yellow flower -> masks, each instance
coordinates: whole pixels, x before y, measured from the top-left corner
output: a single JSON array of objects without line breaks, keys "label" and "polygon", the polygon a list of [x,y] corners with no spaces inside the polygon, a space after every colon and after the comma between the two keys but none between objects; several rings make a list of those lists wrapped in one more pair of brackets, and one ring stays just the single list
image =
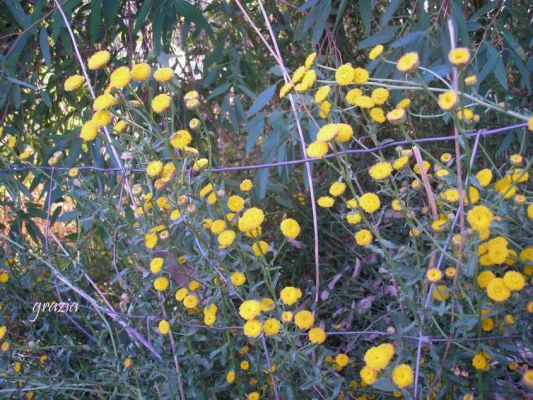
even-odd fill
[{"label": "yellow flower", "polygon": [[169,333],[170,331],[170,326],[169,322],[165,320],[161,320],[159,323],[158,328],[160,334],[165,335]]},{"label": "yellow flower", "polygon": [[279,98],[281,99],[285,97],[293,87],[294,86],[292,82],[287,83],[283,84],[279,91]]},{"label": "yellow flower", "polygon": [[235,380],[236,375],[235,371],[231,370],[227,373],[226,378],[227,383],[233,383]]},{"label": "yellow flower", "polygon": [[452,91],[446,91],[448,92],[441,93],[438,98],[438,103],[441,109],[448,111],[456,107],[458,103],[458,97],[456,92]]},{"label": "yellow flower", "polygon": [[466,86],[472,86],[476,84],[477,82],[477,76],[475,75],[469,75],[471,76],[467,76],[464,80]]},{"label": "yellow flower", "polygon": [[230,246],[234,241],[236,237],[236,233],[230,230],[225,230],[227,231],[224,231],[219,235],[217,239],[219,244],[219,249],[224,249]]},{"label": "yellow flower", "polygon": [[331,185],[329,189],[329,193],[334,197],[338,197],[342,195],[345,192],[346,188],[346,184],[343,182],[336,181]]},{"label": "yellow flower", "polygon": [[160,272],[163,266],[164,262],[163,258],[159,257],[155,257],[157,258],[153,258],[150,262],[150,269],[153,274],[156,274]]},{"label": "yellow flower", "polygon": [[524,373],[522,377],[522,381],[527,388],[532,389],[533,387],[533,369],[529,369],[529,367]]},{"label": "yellow flower", "polygon": [[501,302],[507,300],[510,296],[511,293],[509,289],[506,285],[504,280],[501,278],[493,278],[488,284],[486,288],[488,297],[492,299],[493,301],[497,302]]},{"label": "yellow flower", "polygon": [[335,357],[335,360],[336,364],[343,368],[347,366],[348,365],[350,360],[348,356],[342,352]]},{"label": "yellow flower", "polygon": [[259,301],[255,300],[247,300],[242,302],[239,308],[239,314],[243,319],[248,320],[254,319],[256,317],[260,315],[261,311],[261,305]]},{"label": "yellow flower", "polygon": [[346,64],[341,66],[336,70],[335,77],[336,82],[341,86],[345,86],[352,83],[352,82],[354,78],[354,69],[350,64]]},{"label": "yellow flower", "polygon": [[[293,313],[290,311],[286,311],[281,313],[281,318],[284,323],[289,323],[291,322],[293,317]],[[533,305],[533,302],[532,303]]]},{"label": "yellow flower", "polygon": [[397,386],[401,388],[405,388],[409,386],[413,383],[414,375],[412,369],[409,365],[405,364],[400,364],[393,369],[392,376],[392,380]]},{"label": "yellow flower", "polygon": [[515,271],[508,271],[503,275],[503,280],[508,289],[512,291],[519,291],[523,289],[525,285],[525,279],[523,275],[519,272]]},{"label": "yellow flower", "polygon": [[435,300],[440,301],[444,301],[449,298],[450,294],[448,291],[447,287],[444,285],[438,285],[433,288],[432,295]]},{"label": "yellow flower", "polygon": [[266,255],[269,249],[269,246],[267,242],[263,241],[258,241],[260,242],[257,242],[252,245],[252,249],[254,253],[255,256],[258,257],[261,255]]},{"label": "yellow flower", "polygon": [[369,245],[372,241],[373,240],[373,236],[372,234],[369,230],[365,229],[360,229],[354,236],[355,239],[357,244],[361,246],[365,246]]},{"label": "yellow flower", "polygon": [[451,63],[456,66],[459,67],[465,66],[469,61],[470,59],[470,53],[468,49],[466,48],[456,48],[449,51],[448,58]]},{"label": "yellow flower", "polygon": [[360,214],[356,213],[348,213],[346,217],[348,223],[354,225],[355,225],[361,222],[362,218]]},{"label": "yellow flower", "polygon": [[286,218],[281,222],[280,227],[280,228],[284,236],[290,239],[296,239],[300,233],[301,230],[299,225],[297,221],[291,218]]},{"label": "yellow flower", "polygon": [[139,64],[135,64],[132,68],[131,72],[131,76],[134,80],[138,81],[142,81],[147,79],[149,76],[151,72],[151,68],[149,64],[145,63],[141,63]]},{"label": "yellow flower", "polygon": [[250,191],[253,187],[253,184],[251,180],[249,179],[245,179],[240,183],[239,187],[241,191],[246,192]]},{"label": "yellow flower", "polygon": [[[16,147],[17,139],[16,137],[12,136],[8,136],[7,145],[7,147],[12,149]],[[3,130],[0,126],[0,133],[1,135]]]},{"label": "yellow flower", "polygon": [[306,58],[304,63],[304,67],[307,69],[311,69],[315,61],[317,54],[316,52],[311,52]]},{"label": "yellow flower", "polygon": [[326,100],[331,90],[332,89],[328,86],[326,85],[321,87],[315,92],[314,101],[317,104],[319,104]]},{"label": "yellow flower", "polygon": [[419,57],[417,52],[409,52],[404,55],[398,60],[397,65],[397,69],[401,72],[407,73],[411,73],[413,72],[418,68],[419,64]]},{"label": "yellow flower", "polygon": [[130,368],[133,364],[133,360],[129,357],[125,359],[123,363],[125,369]]},{"label": "yellow flower", "polygon": [[321,344],[325,342],[326,338],[326,334],[324,330],[319,327],[314,327],[310,329],[308,333],[308,337],[311,343],[316,344]]},{"label": "yellow flower", "polygon": [[529,131],[533,131],[533,116],[529,117],[529,118],[527,122],[527,127]]},{"label": "yellow flower", "polygon": [[319,111],[319,117],[323,119],[326,119],[331,111],[332,107],[332,104],[326,100],[321,103],[320,102]]},{"label": "yellow flower", "polygon": [[81,87],[81,86],[84,82],[84,80],[83,76],[79,75],[72,75],[65,80],[64,85],[64,90],[67,91],[74,91]]},{"label": "yellow flower", "polygon": [[98,134],[98,125],[92,120],[85,122],[81,129],[80,137],[85,141],[91,141],[95,139]]},{"label": "yellow flower", "polygon": [[238,221],[238,226],[240,231],[244,233],[256,231],[260,227],[264,220],[264,213],[260,208],[252,207],[245,211]]},{"label": "yellow flower", "polygon": [[409,157],[407,156],[401,156],[393,162],[393,169],[398,171],[402,169],[407,165],[409,161]]},{"label": "yellow flower", "polygon": [[226,228],[226,224],[224,220],[220,220],[220,219],[212,222],[210,229],[212,233],[217,235],[224,231]]},{"label": "yellow flower", "polygon": [[531,203],[527,208],[527,215],[530,220],[533,220],[533,203]]},{"label": "yellow flower", "polygon": [[354,88],[354,89],[349,90],[345,98],[346,102],[350,105],[355,105],[355,99],[358,97],[363,95],[363,94],[362,90],[358,88]]},{"label": "yellow flower", "polygon": [[248,394],[247,395],[247,400],[260,400],[260,396],[259,392],[255,391]]},{"label": "yellow flower", "polygon": [[383,45],[380,44],[372,48],[370,52],[369,53],[369,58],[370,60],[374,60],[379,57],[382,53],[384,49]]},{"label": "yellow flower", "polygon": [[354,134],[353,129],[351,126],[345,123],[340,123],[336,124],[338,129],[336,138],[334,139],[338,142],[346,142],[350,140]]},{"label": "yellow flower", "polygon": [[301,81],[305,74],[308,69],[304,66],[299,66],[294,72],[291,78],[292,83],[295,84]]},{"label": "yellow flower", "polygon": [[457,203],[459,200],[459,191],[455,188],[450,188],[441,193],[441,196],[447,201],[451,203]]},{"label": "yellow flower", "polygon": [[1,325],[3,326],[0,326],[0,340],[2,340],[3,339],[7,332],[7,327],[5,325]]},{"label": "yellow flower", "polygon": [[207,166],[209,162],[206,158],[202,158],[194,162],[193,166],[193,170],[198,171],[199,171]]},{"label": "yellow flower", "polygon": [[156,246],[158,242],[158,238],[157,234],[151,233],[149,233],[145,235],[145,245],[147,249],[151,249],[155,247]]},{"label": "yellow flower", "polygon": [[192,137],[190,133],[186,130],[181,129],[175,132],[170,139],[170,142],[173,147],[177,149],[183,149],[191,143],[192,139]]},{"label": "yellow flower", "polygon": [[116,88],[120,89],[126,87],[129,83],[131,79],[131,73],[128,67],[123,66],[116,69],[111,73],[110,78],[110,86]]},{"label": "yellow flower", "polygon": [[373,108],[375,104],[371,97],[365,95],[361,95],[361,96],[356,97],[353,102],[354,102],[354,105],[359,107],[363,109],[369,109]]},{"label": "yellow flower", "polygon": [[338,128],[337,124],[330,123],[332,124],[327,124],[321,127],[318,132],[316,138],[317,141],[323,142],[327,142],[331,141],[336,138],[336,137],[338,133]]},{"label": "yellow flower", "polygon": [[242,286],[246,281],[246,277],[243,273],[239,272],[235,272],[230,275],[230,280],[233,285],[237,287]]},{"label": "yellow flower", "polygon": [[171,98],[169,95],[165,94],[159,94],[153,98],[151,102],[151,106],[154,112],[158,113],[162,113],[163,112],[170,107],[171,103]]},{"label": "yellow flower", "polygon": [[493,330],[494,326],[494,322],[492,318],[488,317],[481,319],[481,329],[486,332],[489,332]]},{"label": "yellow flower", "polygon": [[282,289],[280,293],[280,297],[283,303],[290,306],[291,305],[295,303],[302,297],[302,293],[300,289],[295,287],[290,287],[290,286]]},{"label": "yellow flower", "polygon": [[377,371],[367,366],[364,366],[360,371],[360,377],[363,382],[368,385],[372,385],[377,379]]},{"label": "yellow flower", "polygon": [[281,325],[280,323],[277,319],[273,318],[269,318],[264,321],[263,326],[263,330],[266,336],[273,336],[278,334],[280,330]]},{"label": "yellow flower", "polygon": [[163,164],[160,160],[157,160],[150,162],[146,168],[147,175],[150,177],[155,177],[159,175],[163,169]]},{"label": "yellow flower", "polygon": [[294,320],[296,325],[299,329],[306,330],[310,329],[314,323],[314,319],[313,315],[310,311],[306,310],[301,310],[295,314]]},{"label": "yellow flower", "polygon": [[390,111],[386,114],[386,117],[389,122],[394,125],[398,125],[402,123],[406,120],[406,113],[404,109],[400,108],[397,108]]},{"label": "yellow flower", "polygon": [[100,110],[102,111],[98,111],[92,116],[92,121],[95,122],[98,127],[102,127],[108,125],[111,121],[111,114],[106,110]]},{"label": "yellow flower", "polygon": [[110,94],[104,94],[99,96],[94,100],[93,105],[93,110],[96,111],[104,110],[111,107],[117,103],[117,100]]},{"label": "yellow flower", "polygon": [[98,51],[91,56],[88,61],[88,67],[89,69],[94,70],[101,68],[105,66],[109,63],[111,56],[111,54],[106,50],[100,50],[102,51]]},{"label": "yellow flower", "polygon": [[369,174],[373,180],[382,180],[387,178],[391,175],[392,171],[392,167],[390,163],[388,162],[379,162],[375,164],[369,169]]},{"label": "yellow flower", "polygon": [[496,278],[496,277],[492,271],[486,270],[478,274],[477,279],[477,283],[479,287],[484,289],[488,286],[489,282]]},{"label": "yellow flower", "polygon": [[443,275],[441,271],[437,268],[429,268],[426,273],[426,276],[429,282],[433,283],[437,282],[441,280]]},{"label": "yellow flower", "polygon": [[321,207],[325,208],[329,208],[333,207],[335,201],[334,198],[327,196],[322,196],[317,200],[317,204]]},{"label": "yellow flower", "polygon": [[326,155],[328,151],[328,147],[327,143],[318,141],[316,141],[309,144],[306,149],[307,156],[313,158],[317,158],[321,159],[322,158]]},{"label": "yellow flower", "polygon": [[481,205],[480,206],[476,206],[469,210],[467,214],[467,220],[471,227],[476,231],[481,232],[489,228],[494,218],[494,216],[490,209],[485,206]]},{"label": "yellow flower", "polygon": [[487,360],[480,351],[472,359],[472,366],[478,370],[483,370],[483,371],[487,370],[491,367],[490,366],[487,362]]},{"label": "yellow flower", "polygon": [[228,208],[233,212],[237,213],[237,212],[241,211],[244,207],[244,199],[237,195],[233,195],[228,198],[227,203]]},{"label": "yellow flower", "polygon": [[196,307],[198,303],[198,299],[195,295],[191,294],[187,294],[184,298],[183,300],[183,304],[186,309],[192,309]]},{"label": "yellow flower", "polygon": [[380,124],[384,123],[387,120],[384,112],[383,109],[382,109],[378,107],[375,107],[371,109],[369,114],[372,120]]},{"label": "yellow flower", "polygon": [[371,214],[378,210],[380,208],[381,204],[379,197],[375,194],[370,192],[362,195],[359,199],[359,204],[362,209],[366,212]]},{"label": "yellow flower", "polygon": [[154,79],[162,84],[171,80],[174,74],[173,70],[171,68],[165,67],[164,68],[160,68],[155,71],[153,75]]},{"label": "yellow flower", "polygon": [[115,132],[118,134],[122,133],[126,127],[126,123],[124,120],[120,120],[114,125],[113,130]]},{"label": "yellow flower", "polygon": [[189,293],[187,288],[181,288],[176,291],[175,296],[176,300],[182,302],[184,299],[188,294]]},{"label": "yellow flower", "polygon": [[169,281],[167,277],[162,276],[157,278],[156,278],[153,284],[154,288],[158,291],[164,292],[163,291],[167,290],[167,289],[169,285]]},{"label": "yellow flower", "polygon": [[376,105],[382,105],[386,102],[389,97],[389,92],[387,89],[383,88],[376,88],[376,89],[372,91],[371,96],[372,99]]},{"label": "yellow flower", "polygon": [[456,274],[456,269],[453,267],[449,267],[445,269],[445,274],[447,278],[454,278]]},{"label": "yellow flower", "polygon": [[261,322],[254,319],[251,319],[244,324],[243,328],[244,334],[248,337],[254,338],[258,337],[261,333],[262,329],[262,325]]},{"label": "yellow flower", "polygon": [[368,71],[366,69],[358,67],[354,69],[353,76],[353,83],[361,85],[366,83],[368,81],[369,75]]},{"label": "yellow flower", "polygon": [[411,103],[410,99],[408,98],[403,98],[396,106],[396,108],[401,109],[405,109],[409,107]]}]

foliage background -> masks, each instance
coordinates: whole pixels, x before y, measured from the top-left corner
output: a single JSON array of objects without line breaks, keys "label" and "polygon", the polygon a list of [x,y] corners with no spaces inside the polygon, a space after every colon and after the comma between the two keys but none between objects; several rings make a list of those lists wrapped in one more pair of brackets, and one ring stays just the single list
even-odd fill
[{"label": "foliage background", "polygon": [[[201,115],[213,133],[214,165],[244,165],[302,158],[294,118],[275,94],[281,80],[281,72],[234,1],[136,0],[68,0],[60,2],[68,17],[84,60],[97,49],[111,49],[117,65],[143,61],[176,67],[180,71],[174,90],[178,97],[193,88],[202,93]],[[471,69],[478,77],[478,92],[515,110],[531,111],[532,33],[530,1],[379,1],[313,0],[297,2],[271,1],[266,3],[287,67],[293,71],[313,48],[334,68],[348,61],[366,67],[374,78],[400,78],[393,65],[367,61],[366,54],[375,44],[384,44],[391,60],[410,50],[417,50],[424,65],[443,76],[450,74],[447,19],[451,18],[457,27],[459,43],[476,53]],[[2,288],[2,302],[15,328],[15,349],[28,365],[25,374],[15,380],[0,377],[0,390],[18,388],[27,384],[48,386],[50,398],[71,397],[79,392],[88,397],[139,397],[153,390],[161,397],[177,396],[175,370],[171,362],[159,362],[137,350],[122,328],[87,310],[74,316],[95,341],[88,340],[67,318],[51,315],[34,325],[27,321],[34,300],[62,297],[75,298],[71,290],[50,278],[44,254],[22,253],[14,277],[18,285]],[[68,32],[54,2],[5,0],[0,6],[0,122],[4,135],[17,136],[19,153],[28,144],[35,150],[34,165],[45,164],[56,150],[66,153],[61,166],[115,167],[113,160],[102,155],[103,140],[85,151],[79,138],[80,123],[89,117],[92,102],[89,96],[73,97],[62,89],[65,77],[80,72]],[[142,238],[131,233],[135,215],[118,213],[120,178],[119,174],[84,173],[82,189],[60,176],[52,186],[49,172],[30,171],[0,175],[0,182],[11,196],[2,196],[2,230],[13,242],[36,249],[50,246],[43,234],[48,204],[54,204],[49,225],[66,242],[76,244],[69,251],[78,255],[78,262],[71,265],[68,257],[54,256],[54,264],[89,293],[95,289],[82,279],[86,272],[118,309],[123,291],[119,279],[132,277],[148,258],[139,258],[137,249]],[[312,230],[308,204],[301,205],[294,196],[308,192],[302,166],[265,169],[237,174],[227,173],[218,177],[229,189],[245,177],[254,177],[254,199],[276,214],[292,208],[308,233]],[[215,377],[223,373],[215,365],[216,354],[227,352],[222,342],[217,350],[213,337],[192,329],[184,331],[178,354],[188,357],[183,373],[185,380],[206,383],[187,387],[190,398],[210,398],[231,396]],[[346,310],[359,328],[375,325],[377,315],[389,315],[397,327],[410,325],[389,305],[390,298],[368,284],[373,278],[363,274],[361,279],[340,281],[320,314],[333,315],[339,304],[351,304]],[[303,252],[296,248],[282,254],[277,263],[283,266],[283,283],[313,286],[313,253],[308,246]],[[321,249],[324,283],[334,283],[340,271],[353,271],[353,260],[345,240],[324,240],[327,246]],[[513,151],[531,146],[525,134],[519,129],[501,137],[484,140],[487,159],[500,160]],[[319,384],[328,399],[337,396],[344,381],[332,376],[325,384],[315,369],[305,380],[300,376],[285,376],[298,382],[299,389],[287,387],[283,398],[301,398],[302,394],[290,392]],[[418,119],[411,128],[417,138],[450,133],[453,126],[444,119]],[[120,152],[132,152],[131,166],[144,166],[150,158],[146,146],[132,141],[118,144]],[[514,122],[506,116],[490,113],[482,116],[477,128],[503,126]],[[150,285],[140,283],[135,293],[141,297],[138,310],[150,310],[159,301],[148,294]],[[337,238],[339,228],[327,213],[320,214],[321,237]],[[376,134],[380,144],[400,138],[396,130],[385,127]],[[125,372],[120,365],[123,357],[137,353],[138,368]],[[433,114],[436,105],[411,99],[418,114]],[[263,21],[256,1],[243,1],[255,21]],[[2,149],[0,168],[11,168],[24,165],[19,161],[12,162]],[[318,187],[332,180],[327,171],[314,169]],[[36,353],[54,354],[49,366],[37,366]],[[194,254],[196,245],[190,237],[180,237],[184,250]],[[365,169],[371,158],[359,157],[353,162],[355,171]],[[308,141],[317,131],[302,115]],[[95,75],[92,83],[101,91],[105,84],[105,75]],[[6,269],[13,254],[5,249],[0,261]],[[177,123],[187,121],[187,110],[178,108]],[[76,210],[64,200],[66,193],[78,203]],[[372,297],[371,313],[359,301]],[[111,265],[120,264],[123,276],[116,276]],[[213,347],[209,356],[194,350]],[[38,291],[33,285],[36,279],[44,279]],[[199,258],[190,260],[190,265],[207,262]],[[30,173],[33,177],[29,186],[22,184]],[[4,395],[18,395],[17,391],[5,391]],[[7,368],[9,363],[2,358],[0,365]],[[436,78],[426,75],[427,83]]]}]

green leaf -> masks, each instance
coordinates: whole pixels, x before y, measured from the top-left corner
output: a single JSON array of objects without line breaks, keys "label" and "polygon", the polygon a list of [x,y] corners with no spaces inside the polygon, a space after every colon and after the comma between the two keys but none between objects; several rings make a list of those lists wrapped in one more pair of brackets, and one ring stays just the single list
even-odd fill
[{"label": "green leaf", "polygon": [[388,27],[383,29],[375,34],[361,41],[357,47],[359,49],[363,49],[375,46],[375,45],[380,44],[387,43],[393,39],[396,32],[399,28],[397,27]]},{"label": "green leaf", "polygon": [[14,0],[4,0],[4,3],[16,21],[22,28],[26,29],[32,24],[31,17],[24,12],[23,6],[22,8],[20,1]]},{"label": "green leaf", "polygon": [[184,0],[175,0],[176,9],[180,15],[184,17],[186,21],[193,22],[197,27],[199,31],[205,29],[210,36],[212,36],[212,32],[211,27],[209,23],[199,10],[191,4]]},{"label": "green leaf", "polygon": [[276,83],[261,92],[257,97],[247,113],[247,117],[249,118],[255,114],[263,109],[268,103],[276,92]]},{"label": "green leaf", "polygon": [[48,66],[51,66],[51,57],[50,48],[48,40],[48,34],[46,29],[43,27],[40,31],[39,36],[39,42],[42,55],[45,62]]},{"label": "green leaf", "polygon": [[393,383],[390,379],[383,377],[378,379],[371,386],[375,388],[382,391],[389,392],[393,392],[397,389]]},{"label": "green leaf", "polygon": [[362,0],[358,2],[358,8],[360,15],[361,20],[362,20],[365,32],[367,35],[370,34],[371,30],[372,12],[372,2],[369,0]]},{"label": "green leaf", "polygon": [[259,113],[254,117],[246,124],[245,129],[248,133],[247,141],[246,146],[246,155],[249,155],[255,145],[256,141],[263,131],[265,123],[264,118],[265,120],[265,113]]},{"label": "green leaf", "polygon": [[134,27],[132,33],[135,36],[143,25],[147,15],[150,9],[152,4],[152,0],[145,0],[137,14],[137,16],[135,20]]},{"label": "green leaf", "polygon": [[90,23],[90,29],[91,39],[94,43],[98,41],[98,35],[101,15],[102,7],[102,0],[92,0],[90,4],[91,4]]},{"label": "green leaf", "polygon": [[112,25],[115,18],[116,17],[120,15],[119,11],[121,4],[121,0],[106,0],[103,5],[102,12],[103,15],[105,20],[108,25]]},{"label": "green leaf", "polygon": [[323,0],[317,8],[319,12],[315,21],[313,25],[312,43],[314,47],[320,40],[324,31],[329,15],[331,11],[331,0]]},{"label": "green leaf", "polygon": [[209,96],[208,96],[207,100],[210,100],[222,94],[226,93],[231,86],[231,83],[229,82],[225,82],[213,90]]},{"label": "green leaf", "polygon": [[392,18],[400,6],[403,2],[403,0],[392,0],[382,16],[379,24],[381,28],[385,27]]}]

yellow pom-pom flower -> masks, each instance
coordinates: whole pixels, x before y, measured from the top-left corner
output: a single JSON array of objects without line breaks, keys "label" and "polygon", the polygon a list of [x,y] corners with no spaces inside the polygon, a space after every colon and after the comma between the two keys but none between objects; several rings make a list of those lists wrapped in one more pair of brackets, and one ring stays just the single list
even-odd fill
[{"label": "yellow pom-pom flower", "polygon": [[74,91],[81,87],[81,86],[84,82],[84,80],[83,76],[79,75],[72,75],[65,80],[64,85],[64,90],[67,91]]},{"label": "yellow pom-pom flower", "polygon": [[98,51],[91,56],[88,61],[88,67],[89,69],[94,70],[99,69],[105,66],[109,63],[111,56],[110,52],[106,50],[100,50],[102,51]]}]

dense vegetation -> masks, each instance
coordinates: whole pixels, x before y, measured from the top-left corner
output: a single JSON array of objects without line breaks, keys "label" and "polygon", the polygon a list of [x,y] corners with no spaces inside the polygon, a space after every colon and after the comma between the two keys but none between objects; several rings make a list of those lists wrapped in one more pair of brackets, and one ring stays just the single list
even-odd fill
[{"label": "dense vegetation", "polygon": [[282,1],[104,0],[4,0],[0,10],[0,398],[384,399],[388,398],[515,399],[533,396],[533,360],[531,350],[533,251],[533,196],[529,173],[532,163],[531,138],[532,5],[527,1],[357,1],[335,0]]}]

